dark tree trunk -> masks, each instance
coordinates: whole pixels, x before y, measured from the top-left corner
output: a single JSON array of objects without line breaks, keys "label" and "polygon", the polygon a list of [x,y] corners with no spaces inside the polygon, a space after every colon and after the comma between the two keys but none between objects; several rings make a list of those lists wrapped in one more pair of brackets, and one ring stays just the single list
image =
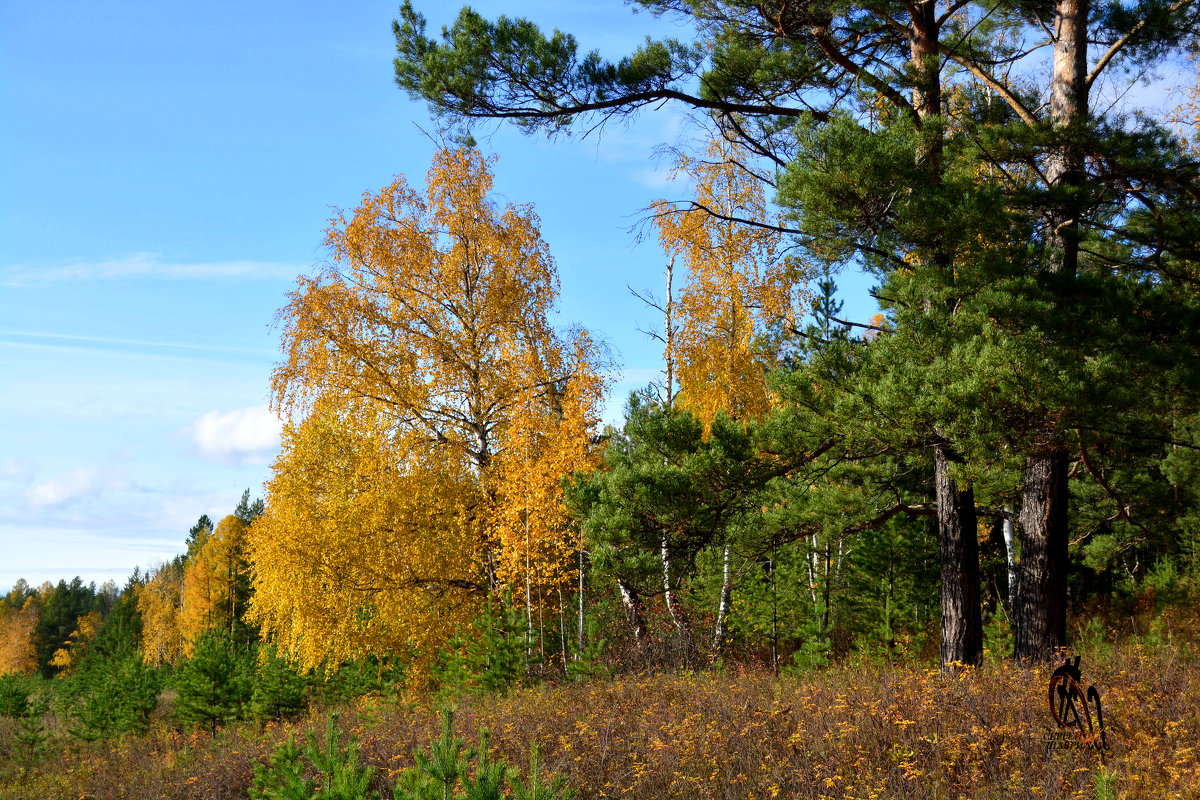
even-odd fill
[{"label": "dark tree trunk", "polygon": [[[1051,444],[1026,459],[1020,527],[1021,550],[1014,610],[1014,658],[1021,660],[1041,660],[1049,657],[1055,648],[1065,645],[1066,627],[1066,576],[1068,557],[1068,459],[1065,451]],[[1057,129],[1067,129],[1085,122],[1088,116],[1087,55],[1087,24],[1090,0],[1056,0],[1051,108],[1051,120]],[[1071,278],[1078,272],[1080,210],[1077,199],[1067,193],[1064,202],[1048,211],[1048,271]],[[1082,151],[1068,139],[1048,153],[1045,176],[1050,187],[1078,185],[1084,178]]]},{"label": "dark tree trunk", "polygon": [[1017,569],[1017,595],[1013,604],[1014,640],[1014,657],[1020,660],[1042,660],[1050,657],[1055,648],[1064,646],[1066,637],[1066,579],[1068,555],[1067,509],[1068,501],[1068,460],[1066,452],[1058,448],[1051,448],[1027,459],[1020,522],[1020,558]]},{"label": "dark tree trunk", "polygon": [[[950,476],[950,464],[960,459],[947,442],[941,442],[934,447],[941,582],[940,590],[941,622],[940,658],[943,665],[958,662],[975,665],[982,661],[982,623],[980,605],[980,579],[976,513],[972,486],[960,487]],[[910,54],[915,80],[912,95],[913,108],[922,120],[941,114],[942,96],[939,48],[940,28],[935,0],[923,0],[911,7]],[[928,171],[937,183],[941,182],[943,145],[941,132],[925,130],[916,156],[918,165]],[[925,256],[929,263],[938,267],[943,281],[948,285],[954,284],[954,271],[950,256],[939,242],[933,240]],[[944,307],[944,313],[953,314],[953,302]],[[932,313],[935,307],[926,299],[926,311]]]},{"label": "dark tree trunk", "polygon": [[947,444],[937,444],[934,449],[941,579],[941,636],[940,655],[943,666],[955,662],[976,665],[982,661],[982,624],[980,602],[980,580],[976,509],[972,487],[960,488],[950,474],[950,466],[957,459]]}]

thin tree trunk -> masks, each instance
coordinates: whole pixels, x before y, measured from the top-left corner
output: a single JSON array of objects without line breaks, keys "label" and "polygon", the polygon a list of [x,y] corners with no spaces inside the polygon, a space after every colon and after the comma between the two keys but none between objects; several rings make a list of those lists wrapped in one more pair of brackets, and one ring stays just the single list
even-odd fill
[{"label": "thin tree trunk", "polygon": [[822,629],[822,633],[826,635],[830,632],[830,623],[832,616],[832,611],[831,607],[832,603],[831,588],[832,581],[831,570],[831,548],[828,542],[826,542],[824,552],[824,577],[822,591],[823,608]]},{"label": "thin tree trunk", "polygon": [[667,610],[676,628],[680,629],[680,622],[676,615],[671,582],[671,560],[668,545],[668,538],[665,532],[660,536],[660,549],[662,568],[664,598]]},{"label": "thin tree trunk", "polygon": [[945,443],[934,446],[935,478],[937,500],[941,582],[941,629],[940,656],[943,667],[955,662],[976,665],[982,661],[982,624],[980,604],[980,582],[976,511],[972,487],[961,488],[951,476],[950,469],[957,457]]},{"label": "thin tree trunk", "polygon": [[725,632],[725,624],[731,600],[731,549],[727,543],[724,548],[723,561],[723,579],[712,646],[713,653],[720,653],[724,642]]},{"label": "thin tree trunk", "polygon": [[664,534],[661,539],[661,556],[663,568],[663,581],[664,595],[666,606],[681,642],[685,648],[690,648],[692,637],[688,616],[675,600],[671,579],[671,558],[666,535]]},{"label": "thin tree trunk", "polygon": [[617,578],[618,586],[625,609],[627,618],[636,643],[640,647],[645,639],[646,633],[642,603],[640,596],[635,588],[622,578]]},{"label": "thin tree trunk", "polygon": [[818,600],[816,574],[817,542],[817,537],[815,533],[811,538],[811,546],[809,547],[808,558],[806,558],[809,581],[809,585],[811,598],[814,608],[817,606]]},{"label": "thin tree trunk", "polygon": [[674,399],[674,328],[673,275],[675,260],[672,256],[666,270],[666,305],[664,311],[665,374],[664,397],[665,405],[668,410],[672,408]]},{"label": "thin tree trunk", "polygon": [[567,648],[565,632],[565,609],[561,586],[557,588],[559,603],[560,641],[561,662],[565,673],[567,667]]},{"label": "thin tree trunk", "polygon": [[584,553],[581,545],[578,555],[578,618],[577,641],[577,651],[576,658],[581,658],[584,646],[585,612],[584,597]]},{"label": "thin tree trunk", "polygon": [[1016,606],[1017,584],[1017,573],[1015,547],[1016,537],[1015,525],[1012,520],[1006,518],[1003,522],[1002,529],[1006,552],[1008,599],[1008,607],[1010,615]]},{"label": "thin tree trunk", "polygon": [[532,628],[531,575],[530,541],[529,522],[529,512],[527,503],[526,507],[524,524],[525,530],[525,560],[526,574],[525,593],[527,617],[527,656],[532,656]]},{"label": "thin tree trunk", "polygon": [[776,576],[777,567],[776,558],[776,543],[772,542],[772,556],[770,564],[771,576],[772,608],[772,665],[773,673],[778,675],[779,671],[778,650],[778,604]]}]

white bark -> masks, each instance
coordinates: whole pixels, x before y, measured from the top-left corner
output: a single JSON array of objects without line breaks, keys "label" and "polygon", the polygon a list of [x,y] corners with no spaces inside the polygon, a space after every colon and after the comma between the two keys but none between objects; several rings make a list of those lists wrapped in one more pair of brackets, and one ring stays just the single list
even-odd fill
[{"label": "white bark", "polygon": [[727,543],[724,548],[723,563],[723,580],[712,647],[714,652],[719,652],[723,644],[725,632],[725,622],[729,609],[731,597],[731,549]]}]

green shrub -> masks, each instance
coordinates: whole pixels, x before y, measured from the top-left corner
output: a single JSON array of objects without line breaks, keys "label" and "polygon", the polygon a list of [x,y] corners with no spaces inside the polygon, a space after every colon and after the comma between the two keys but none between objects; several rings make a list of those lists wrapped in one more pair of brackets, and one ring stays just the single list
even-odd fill
[{"label": "green shrub", "polygon": [[89,742],[130,733],[143,733],[148,729],[150,713],[156,708],[159,687],[156,674],[145,665],[140,653],[136,652],[92,661],[88,669],[71,677],[63,693],[65,711],[74,720],[68,731],[74,736]]},{"label": "green shrub", "polygon": [[250,654],[239,649],[227,633],[211,631],[199,635],[192,656],[178,668],[175,678],[175,687],[178,693],[175,706],[176,716],[184,723],[208,726],[211,734],[215,736],[217,726],[242,717],[252,694],[252,671]]},{"label": "green shrub", "polygon": [[[375,800],[380,795],[368,788],[375,768],[358,764],[361,744],[352,735],[344,745],[335,714],[328,717],[323,744],[319,742],[315,732],[309,732],[304,748],[297,746],[293,738],[279,746],[271,757],[269,765],[258,764],[255,768],[253,786],[248,793],[253,800]],[[306,777],[310,770],[320,774],[319,782]]]},{"label": "green shrub", "polygon": [[502,603],[489,598],[483,610],[472,622],[470,628],[451,640],[447,649],[434,669],[434,678],[443,695],[454,696],[465,692],[502,693],[523,681],[534,661],[530,653],[529,629],[524,611],[512,604],[510,596]]},{"label": "green shrub", "polygon": [[18,719],[25,715],[31,690],[30,681],[24,677],[13,674],[0,675],[0,716]]},{"label": "green shrub", "polygon": [[293,669],[286,658],[280,656],[275,645],[261,648],[250,704],[253,716],[258,720],[277,719],[297,714],[305,709],[308,680]]},{"label": "green shrub", "polygon": [[[414,752],[416,765],[404,771],[393,790],[393,800],[500,800],[509,797],[519,800],[569,800],[571,793],[564,787],[565,779],[557,775],[547,784],[541,774],[541,749],[535,745],[531,751],[528,781],[521,781],[519,770],[510,766],[502,759],[493,762],[489,755],[489,732],[481,729],[479,748],[466,747],[464,740],[453,735],[453,712],[448,708],[442,710],[442,736],[428,746],[428,753]],[[462,785],[463,792],[455,791],[457,785]]]}]

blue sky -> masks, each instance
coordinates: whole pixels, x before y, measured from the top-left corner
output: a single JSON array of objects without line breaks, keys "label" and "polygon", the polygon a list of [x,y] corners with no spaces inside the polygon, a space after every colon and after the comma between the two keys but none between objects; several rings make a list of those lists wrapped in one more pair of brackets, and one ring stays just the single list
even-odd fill
[{"label": "blue sky", "polygon": [[[269,373],[279,351],[273,317],[295,279],[322,259],[322,231],[333,207],[348,208],[401,172],[420,185],[435,146],[419,128],[434,130],[424,106],[410,101],[392,83],[394,2],[67,2],[8,3],[0,13],[0,447],[0,591],[22,577],[33,583],[74,577],[122,584],[132,570],[174,557],[199,514],[224,517],[247,487],[258,496],[278,446],[278,422],[267,412]],[[637,245],[628,230],[652,199],[679,196],[654,148],[678,141],[689,128],[681,114],[667,109],[581,142],[549,141],[501,127],[480,138],[483,149],[500,155],[495,185],[502,200],[535,204],[561,275],[561,324],[580,322],[608,339],[625,366],[607,413],[613,420],[629,390],[645,384],[659,365],[657,348],[636,330],[655,320],[625,289],[657,288],[664,258],[653,241]],[[576,33],[584,47],[617,56],[670,24],[609,1],[554,4],[474,2],[483,14],[523,16]],[[460,4],[419,3],[435,31]],[[870,313],[861,279],[853,284],[848,313]]]}]

